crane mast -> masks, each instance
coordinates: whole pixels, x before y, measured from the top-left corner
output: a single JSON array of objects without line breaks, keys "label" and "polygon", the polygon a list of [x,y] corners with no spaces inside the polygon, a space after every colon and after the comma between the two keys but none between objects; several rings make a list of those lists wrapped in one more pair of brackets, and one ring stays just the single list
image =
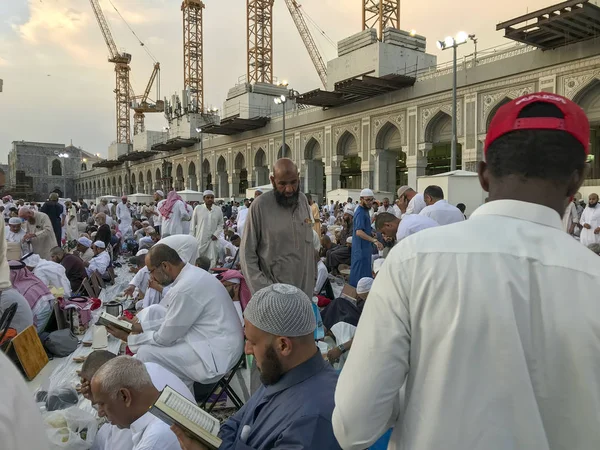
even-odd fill
[{"label": "crane mast", "polygon": [[377,30],[378,37],[381,41],[384,29],[390,27],[400,29],[400,0],[363,0],[362,17],[362,29],[364,30],[373,28]]},{"label": "crane mast", "polygon": [[310,32],[300,9],[300,5],[297,4],[296,0],[284,0],[287,6],[300,35],[324,87],[327,88],[327,68],[322,57]]},{"label": "crane mast", "polygon": [[273,4],[274,0],[247,0],[247,81],[250,83],[262,82],[267,83],[273,83]]},{"label": "crane mast", "polygon": [[130,97],[129,93],[130,85],[129,79],[130,69],[131,55],[125,52],[121,53],[118,50],[111,33],[107,22],[102,11],[98,0],[90,0],[90,2],[110,54],[108,61],[115,64],[115,89],[117,137],[117,143],[122,143],[129,144],[131,141],[130,128],[130,115],[129,111],[130,103]]},{"label": "crane mast", "polygon": [[189,104],[188,111],[195,113],[202,113],[204,109],[203,74],[203,10],[205,6],[201,0],[183,0],[181,7],[183,15],[184,85],[184,89],[188,90],[189,94]]}]

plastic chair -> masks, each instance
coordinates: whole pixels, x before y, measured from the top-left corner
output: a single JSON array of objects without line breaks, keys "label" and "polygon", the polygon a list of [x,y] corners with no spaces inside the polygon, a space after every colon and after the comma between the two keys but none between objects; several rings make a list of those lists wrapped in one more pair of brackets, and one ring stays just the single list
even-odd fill
[{"label": "plastic chair", "polygon": [[[245,362],[245,354],[243,354],[232,370],[217,382],[212,384],[194,383],[194,394],[196,399],[202,408],[209,413],[212,411],[225,392],[237,410],[241,409],[243,407],[244,403],[230,385],[230,384],[238,370],[242,367]],[[207,405],[210,399],[220,387],[220,391],[217,396],[207,408]]]},{"label": "plastic chair", "polygon": [[6,334],[10,327],[12,321],[16,313],[18,306],[16,302],[11,305],[5,310],[0,318],[0,343],[2,343]]}]

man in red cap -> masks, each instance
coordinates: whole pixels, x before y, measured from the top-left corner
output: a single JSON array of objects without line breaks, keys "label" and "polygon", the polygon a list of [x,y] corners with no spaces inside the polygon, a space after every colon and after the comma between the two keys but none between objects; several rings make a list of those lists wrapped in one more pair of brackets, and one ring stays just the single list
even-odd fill
[{"label": "man in red cap", "polygon": [[589,122],[579,106],[558,94],[538,93],[513,100],[500,108],[489,126],[485,147],[486,162],[480,162],[477,170],[482,188],[489,193],[489,202],[478,208],[466,222],[425,230],[398,243],[391,251],[374,284],[360,320],[351,351],[337,386],[332,424],[341,447],[348,450],[367,448],[391,426],[395,427],[391,438],[394,448],[463,450],[468,449],[596,449],[600,440],[600,325],[598,295],[600,288],[600,266],[596,255],[563,232],[561,218],[570,199],[582,185],[589,148]]}]

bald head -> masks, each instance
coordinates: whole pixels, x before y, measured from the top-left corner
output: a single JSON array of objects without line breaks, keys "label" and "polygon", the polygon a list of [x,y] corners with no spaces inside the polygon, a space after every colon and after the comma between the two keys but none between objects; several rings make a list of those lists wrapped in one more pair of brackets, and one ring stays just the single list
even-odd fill
[{"label": "bald head", "polygon": [[276,179],[277,176],[294,175],[298,175],[298,169],[295,163],[291,159],[287,158],[282,158],[277,160],[273,167],[273,175]]}]

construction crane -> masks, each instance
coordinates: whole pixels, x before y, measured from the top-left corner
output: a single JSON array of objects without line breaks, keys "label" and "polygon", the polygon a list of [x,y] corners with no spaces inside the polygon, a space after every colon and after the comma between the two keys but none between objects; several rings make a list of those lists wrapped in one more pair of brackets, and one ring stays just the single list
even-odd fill
[{"label": "construction crane", "polygon": [[145,131],[145,126],[144,122],[145,118],[145,113],[158,113],[164,111],[164,100],[158,100],[154,101],[149,98],[150,92],[155,81],[157,82],[157,94],[156,98],[160,99],[160,62],[155,62],[153,70],[144,92],[142,96],[136,96],[131,85],[129,85],[129,93],[131,101],[131,107],[134,111],[134,136]]},{"label": "construction crane", "polygon": [[98,0],[89,0],[99,25],[110,54],[108,61],[114,63],[116,80],[114,94],[115,92],[116,105],[117,143],[127,144],[131,143],[130,115],[129,111],[130,105],[130,85],[129,78],[130,70],[131,54],[119,52],[112,36],[110,29],[102,11]]},{"label": "construction crane", "polygon": [[184,85],[184,89],[189,92],[188,103],[188,111],[194,113],[204,113],[203,72],[203,10],[205,6],[201,0],[183,0],[181,7],[183,15]]},{"label": "construction crane", "polygon": [[300,8],[302,7],[294,0],[284,0],[287,6],[307,50],[324,87],[327,88],[327,68],[323,59],[309,30]]},{"label": "construction crane", "polygon": [[370,29],[376,29],[380,40],[383,38],[383,33],[384,29],[390,27],[400,29],[400,14],[401,0],[362,0],[363,2],[362,14],[363,30]]}]

